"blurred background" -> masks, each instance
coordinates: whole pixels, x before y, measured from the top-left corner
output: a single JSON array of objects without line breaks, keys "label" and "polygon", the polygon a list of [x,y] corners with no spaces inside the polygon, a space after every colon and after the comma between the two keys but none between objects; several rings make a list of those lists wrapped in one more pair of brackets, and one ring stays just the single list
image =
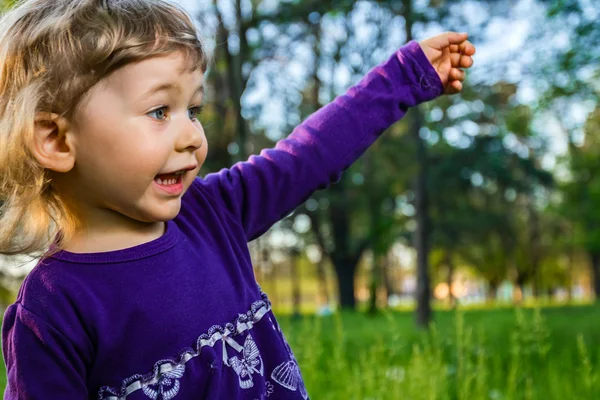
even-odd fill
[{"label": "blurred background", "polygon": [[[232,165],[285,137],[307,116],[353,86],[372,67],[385,60],[401,45],[449,30],[468,32],[478,50],[462,94],[421,105],[388,130],[331,188],[317,193],[250,246],[257,279],[269,296],[295,351],[313,399],[600,399],[600,281],[600,2],[593,0],[504,0],[482,1],[422,0],[377,1],[179,0],[197,22],[216,58],[207,75],[206,109],[201,117],[211,149],[201,175]],[[33,265],[25,258],[1,260],[1,307],[11,303],[25,273]]]}]

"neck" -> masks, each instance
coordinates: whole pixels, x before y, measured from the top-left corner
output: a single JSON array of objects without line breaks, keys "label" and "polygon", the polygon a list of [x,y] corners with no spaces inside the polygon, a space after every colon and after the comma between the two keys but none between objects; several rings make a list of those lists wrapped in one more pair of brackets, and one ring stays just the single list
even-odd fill
[{"label": "neck", "polygon": [[78,230],[71,241],[65,246],[65,250],[76,253],[84,253],[105,252],[125,249],[149,242],[158,238],[164,234],[166,227],[165,222],[153,222],[149,223],[134,220],[120,214],[117,216],[113,215],[112,218],[99,218],[94,221],[86,220],[82,228]]}]

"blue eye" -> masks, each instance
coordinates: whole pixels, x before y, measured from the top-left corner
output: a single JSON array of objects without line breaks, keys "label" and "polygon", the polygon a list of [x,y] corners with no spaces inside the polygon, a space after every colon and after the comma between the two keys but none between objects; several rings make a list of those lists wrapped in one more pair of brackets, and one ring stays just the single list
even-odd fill
[{"label": "blue eye", "polygon": [[203,107],[203,105],[199,106],[197,106],[189,108],[188,111],[189,118],[192,120],[197,120],[198,116],[202,113]]},{"label": "blue eye", "polygon": [[166,118],[167,110],[168,112],[168,108],[167,106],[163,106],[150,112],[147,114],[155,119],[159,120],[163,120]]}]

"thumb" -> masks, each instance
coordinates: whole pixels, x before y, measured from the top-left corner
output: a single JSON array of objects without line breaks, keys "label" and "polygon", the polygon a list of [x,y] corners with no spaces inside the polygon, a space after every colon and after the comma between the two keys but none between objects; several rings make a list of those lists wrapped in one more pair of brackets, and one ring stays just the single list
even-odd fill
[{"label": "thumb", "polygon": [[439,35],[433,37],[428,40],[430,46],[439,50],[440,50],[452,44],[460,44],[468,38],[468,33],[446,32]]}]

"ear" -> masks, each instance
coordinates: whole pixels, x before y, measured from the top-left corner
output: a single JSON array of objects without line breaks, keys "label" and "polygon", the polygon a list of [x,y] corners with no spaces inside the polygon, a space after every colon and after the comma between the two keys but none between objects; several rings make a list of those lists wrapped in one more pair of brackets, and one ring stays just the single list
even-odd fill
[{"label": "ear", "polygon": [[31,150],[33,155],[42,166],[50,170],[57,172],[68,172],[73,168],[75,161],[75,149],[72,142],[72,137],[70,129],[70,125],[66,118],[54,113],[39,113],[36,117],[34,131],[34,140]]}]

